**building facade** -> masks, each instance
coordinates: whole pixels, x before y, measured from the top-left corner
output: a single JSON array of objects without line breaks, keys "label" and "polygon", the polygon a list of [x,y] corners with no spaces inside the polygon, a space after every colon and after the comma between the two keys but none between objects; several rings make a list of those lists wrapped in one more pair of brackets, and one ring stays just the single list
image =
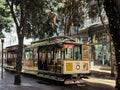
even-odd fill
[{"label": "building facade", "polygon": [[80,30],[77,34],[73,34],[72,37],[74,37],[78,42],[82,43],[86,43],[91,45],[91,64],[93,65],[95,65],[102,66],[100,65],[105,66],[110,66],[111,64],[111,55],[114,50],[114,48],[111,41],[110,36],[108,32],[109,30],[107,26],[107,29],[104,29],[103,25],[99,24],[94,24],[96,25],[93,25],[83,30]]}]

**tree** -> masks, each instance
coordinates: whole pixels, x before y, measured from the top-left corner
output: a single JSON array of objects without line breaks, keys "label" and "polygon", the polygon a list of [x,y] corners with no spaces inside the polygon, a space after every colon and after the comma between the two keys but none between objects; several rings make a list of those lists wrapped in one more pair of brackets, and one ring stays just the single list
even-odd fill
[{"label": "tree", "polygon": [[[48,32],[50,31],[46,30],[51,28],[53,31],[54,24],[52,28],[51,27],[53,25],[47,25],[47,26],[46,28],[46,24],[50,24],[50,21],[48,20],[52,19],[46,16],[50,16],[46,14],[48,13],[45,13],[45,10],[50,7],[48,6],[50,1],[48,0],[33,0],[35,1],[29,0],[6,0],[7,6],[8,9],[9,7],[10,13],[14,21],[16,28],[18,39],[18,50],[16,62],[16,68],[14,84],[16,85],[20,85],[21,83],[21,76],[20,72],[21,74],[22,64],[22,59],[23,45],[23,41],[24,37],[33,37],[31,36],[36,37],[36,35],[41,38],[45,37],[44,33],[50,33]],[[39,23],[44,22],[41,24]],[[51,31],[49,32],[51,33]],[[39,35],[40,33],[40,37]],[[32,10],[34,11],[31,11]]]},{"label": "tree", "polygon": [[64,32],[64,35],[71,35],[71,30],[70,29],[72,26],[75,27],[77,33],[79,30],[79,28],[85,26],[83,25],[84,21],[84,17],[85,19],[84,15],[85,11],[84,12],[85,4],[83,1],[84,0],[62,0],[63,7],[58,9],[58,12],[56,13],[58,13],[61,25],[60,24],[61,30],[62,31]]},{"label": "tree", "polygon": [[109,22],[110,33],[112,37],[115,48],[116,63],[117,76],[116,79],[116,88],[118,88],[118,90],[120,89],[120,6],[119,8],[120,4],[120,1],[118,0],[104,0],[104,3],[105,9]]},{"label": "tree", "polygon": [[35,0],[32,2],[33,3],[29,5],[29,8],[27,8],[28,16],[27,15],[28,21],[28,23],[27,24],[29,28],[28,31],[29,29],[29,33],[26,33],[26,35],[27,37],[40,38],[40,39],[46,37],[46,35],[48,36],[52,36],[53,34],[54,31],[55,33],[54,26],[55,26],[53,20],[53,19],[55,16],[55,14],[50,6],[50,3],[52,3],[52,0],[51,2],[48,0]]},{"label": "tree", "polygon": [[9,9],[5,6],[5,1],[4,0],[0,0],[0,33],[3,29],[7,32],[11,31],[10,30],[10,27],[12,27],[12,18],[10,17],[10,13]]},{"label": "tree", "polygon": [[62,6],[62,4],[60,0],[34,0],[32,4],[29,7],[31,8],[27,8],[27,12],[29,12],[28,17],[29,21],[27,25],[30,26],[29,31],[31,32],[27,33],[26,37],[27,36],[28,37],[38,38],[40,39],[46,37],[50,37],[54,35],[55,32],[57,36],[58,34],[58,26],[59,28],[58,22],[59,24],[58,16],[57,16],[58,14],[57,10],[61,8]]},{"label": "tree", "polygon": [[[48,7],[49,9],[49,2],[51,1],[47,0],[33,0],[35,1],[29,0],[6,0],[7,5],[10,11],[10,13],[14,21],[16,28],[18,39],[18,50],[16,62],[16,68],[14,84],[16,85],[20,85],[21,83],[21,73],[20,75],[22,68],[22,59],[23,45],[23,41],[24,37],[38,37],[42,38],[45,37],[44,33],[48,33],[50,37],[49,31],[50,33],[52,32],[53,34],[53,31],[52,31],[46,30],[49,29],[53,30],[54,25],[53,26],[51,29],[51,27],[52,25],[47,25],[47,26],[46,28],[46,24],[50,24],[50,19],[52,19],[54,18],[50,18],[49,20],[48,13],[45,13],[45,11]],[[51,22],[54,24],[52,20]],[[41,23],[42,21],[42,25]],[[40,33],[40,37],[39,35]]]},{"label": "tree", "polygon": [[20,85],[21,83],[20,73],[22,68],[22,59],[23,45],[23,41],[25,34],[26,30],[27,14],[26,9],[31,2],[30,0],[6,0],[7,6],[9,7],[10,11],[11,14],[13,19],[16,26],[16,29],[18,37],[18,50],[16,64],[16,71],[14,83],[16,85]]},{"label": "tree", "polygon": [[77,29],[78,31],[79,27],[83,27],[84,17],[84,13],[83,9],[84,5],[82,4],[84,4],[83,0],[64,0],[66,1],[62,0],[45,0],[37,1],[39,0],[34,0],[32,4],[28,7],[31,7],[27,9],[27,12],[29,12],[28,16],[29,20],[28,26],[30,26],[32,27],[28,29],[32,31],[32,32],[27,33],[28,38],[29,36],[33,36],[41,38],[43,38],[47,36],[49,37],[54,36],[55,33],[58,36],[61,31],[65,32],[64,33],[64,35],[69,35],[71,34],[70,29],[70,28],[73,24]]}]

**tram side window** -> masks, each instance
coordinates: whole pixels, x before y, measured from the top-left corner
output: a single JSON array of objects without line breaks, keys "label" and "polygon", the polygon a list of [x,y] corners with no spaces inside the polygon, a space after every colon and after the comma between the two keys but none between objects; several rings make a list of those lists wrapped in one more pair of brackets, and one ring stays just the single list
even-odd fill
[{"label": "tram side window", "polygon": [[25,59],[32,59],[33,53],[32,51],[26,51],[25,54]]},{"label": "tram side window", "polygon": [[8,59],[12,58],[11,57],[11,53],[8,53]]},{"label": "tram side window", "polygon": [[14,54],[14,58],[17,58],[17,54]]},{"label": "tram side window", "polygon": [[45,62],[46,54],[45,52],[39,52],[39,60],[42,64],[43,63]]},{"label": "tram side window", "polygon": [[61,51],[59,49],[56,53],[56,58],[60,59],[61,57]]},{"label": "tram side window", "polygon": [[85,60],[89,60],[90,58],[90,47],[87,45],[83,45],[82,48],[82,59]]},{"label": "tram side window", "polygon": [[45,52],[39,52],[39,61],[44,62],[45,60]]},{"label": "tram side window", "polygon": [[8,59],[11,59],[15,58],[15,54],[10,52],[9,54],[8,52]]},{"label": "tram side window", "polygon": [[48,53],[48,61],[50,64],[51,57],[51,53],[49,51]]},{"label": "tram side window", "polygon": [[89,52],[88,54],[88,49],[84,48],[86,49],[83,49],[84,55],[83,56],[84,58],[88,58],[89,54],[88,56]]},{"label": "tram side window", "polygon": [[5,51],[3,54],[3,59],[6,63],[7,56]]},{"label": "tram side window", "polygon": [[53,59],[54,61],[53,56],[53,51],[52,51],[48,52],[48,54],[49,64],[53,64],[54,63]]},{"label": "tram side window", "polygon": [[25,59],[29,59],[29,52],[25,52]]},{"label": "tram side window", "polygon": [[74,60],[80,60],[81,58],[80,47],[76,47],[78,46],[74,47]]},{"label": "tram side window", "polygon": [[33,54],[33,58],[36,59],[38,58],[37,49],[35,47]]},{"label": "tram side window", "polygon": [[85,46],[84,44],[82,51],[83,51],[83,58],[87,58],[85,59],[89,58],[89,46]]}]

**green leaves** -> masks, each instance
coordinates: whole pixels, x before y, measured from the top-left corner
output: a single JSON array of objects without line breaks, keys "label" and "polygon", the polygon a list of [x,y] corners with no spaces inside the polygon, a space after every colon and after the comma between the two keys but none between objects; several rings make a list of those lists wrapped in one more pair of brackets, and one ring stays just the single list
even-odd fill
[{"label": "green leaves", "polygon": [[27,18],[30,27],[29,30],[30,31],[27,35],[27,36],[31,36],[35,37],[44,38],[47,33],[47,36],[52,36],[55,32],[57,36],[58,34],[59,36],[59,32],[64,30],[64,34],[66,34],[70,32],[70,29],[72,25],[75,27],[79,28],[80,27],[82,28],[84,25],[84,21],[86,17],[86,15],[90,15],[88,16],[93,19],[97,16],[98,16],[98,6],[96,1],[94,0],[61,0],[34,0],[29,6],[26,10],[28,14],[28,20]]},{"label": "green leaves", "polygon": [[[86,17],[86,15],[89,15],[89,17],[94,19],[97,15],[98,17],[98,6],[96,2],[96,0],[24,0],[22,1],[25,7],[22,8],[22,11],[20,11],[21,0],[14,0],[13,4],[14,12],[16,18],[16,22],[20,21],[19,22],[18,25],[22,22],[24,22],[24,18],[21,22],[21,16],[24,11],[24,14],[22,15],[26,14],[25,19],[26,25],[24,32],[25,32],[25,36],[28,37],[38,38],[43,38],[47,36],[53,36],[54,34],[59,35],[59,32],[64,31],[64,34],[66,34],[70,32],[71,25],[72,26],[77,27],[77,28],[81,27],[81,29],[84,25],[84,21]],[[4,16],[4,17],[8,17],[10,12],[7,8],[5,9],[1,8],[0,11],[5,12],[7,9],[7,13],[0,13],[5,15]],[[9,19],[6,21],[6,18],[4,22],[10,22]],[[5,0],[0,0],[0,1],[4,1]],[[3,7],[5,3],[6,2],[4,2]],[[103,1],[101,0],[100,0],[101,2]]]},{"label": "green leaves", "polygon": [[5,0],[0,0],[0,28],[1,32],[3,29],[7,32],[11,31],[10,30],[10,27],[12,27],[12,19],[10,13],[10,11],[6,6]]},{"label": "green leaves", "polygon": [[[28,35],[26,36],[31,36],[36,38],[37,37],[42,38],[46,37],[46,33],[48,37],[49,36],[52,36],[55,30],[55,25],[54,21],[55,13],[54,11],[57,6],[58,4],[54,1],[56,0],[53,0],[53,2],[52,4],[51,1],[47,0],[34,0],[34,2],[30,4],[28,8],[26,10],[28,13],[28,17],[27,15],[28,19],[27,18],[29,25],[30,26],[31,26],[29,29],[30,32],[26,34]],[[53,3],[54,3],[56,6],[53,5]]]}]

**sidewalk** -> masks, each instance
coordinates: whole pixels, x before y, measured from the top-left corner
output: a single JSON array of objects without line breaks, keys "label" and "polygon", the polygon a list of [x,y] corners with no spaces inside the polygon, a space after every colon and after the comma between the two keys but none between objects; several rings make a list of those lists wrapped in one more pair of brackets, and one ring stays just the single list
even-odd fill
[{"label": "sidewalk", "polygon": [[96,71],[108,73],[111,73],[111,67],[105,66],[92,66],[91,69],[92,71]]},{"label": "sidewalk", "polygon": [[111,67],[103,66],[92,66],[91,69],[91,76],[94,77],[106,79],[110,79],[115,80],[115,77],[111,77]]}]

